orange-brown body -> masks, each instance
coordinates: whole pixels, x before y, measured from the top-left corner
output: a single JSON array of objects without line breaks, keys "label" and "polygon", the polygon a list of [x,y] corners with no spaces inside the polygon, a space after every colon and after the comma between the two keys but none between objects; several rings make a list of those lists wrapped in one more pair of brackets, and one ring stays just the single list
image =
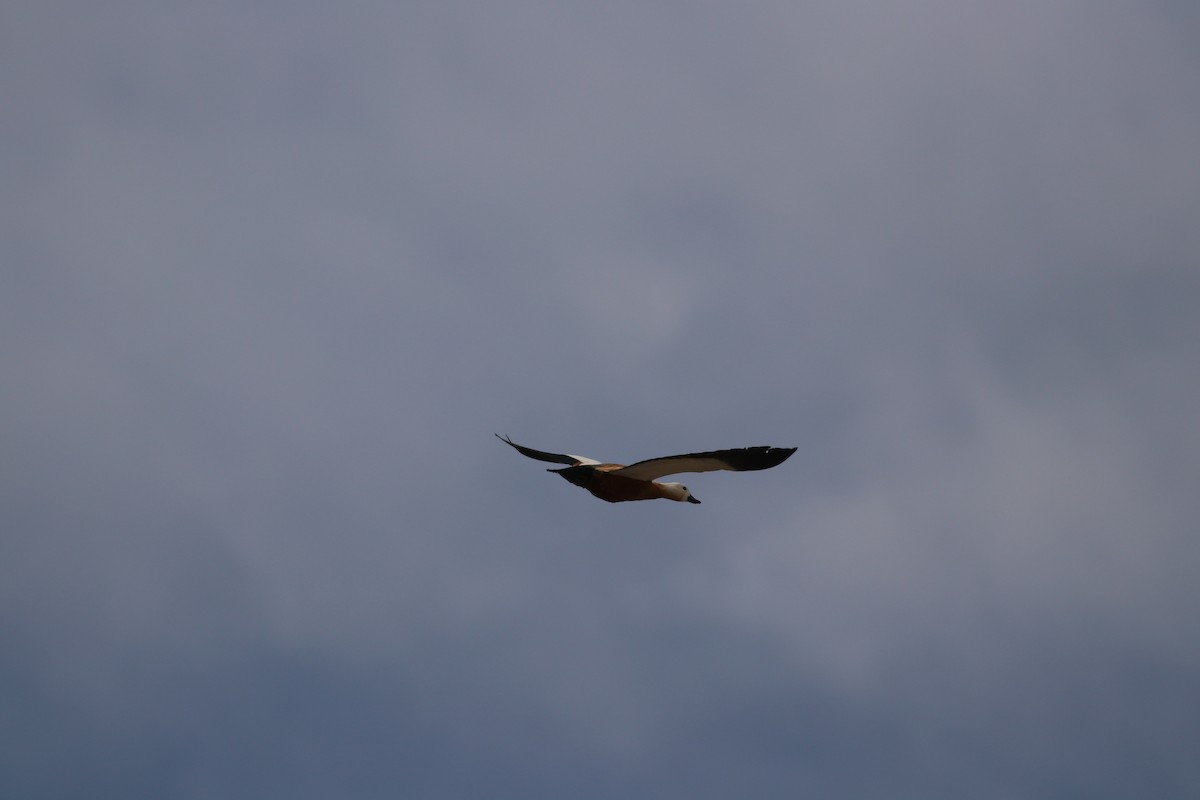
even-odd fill
[{"label": "orange-brown body", "polygon": [[622,469],[625,465],[615,464],[573,466],[556,470],[547,470],[559,474],[571,483],[585,489],[597,498],[610,502],[619,502],[655,499],[677,499],[678,489],[651,481],[635,479],[613,474],[614,470]]}]

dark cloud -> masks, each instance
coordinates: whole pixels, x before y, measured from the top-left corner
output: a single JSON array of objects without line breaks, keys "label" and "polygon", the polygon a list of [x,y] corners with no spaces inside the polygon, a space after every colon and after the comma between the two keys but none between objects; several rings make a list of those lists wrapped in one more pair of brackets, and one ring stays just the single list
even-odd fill
[{"label": "dark cloud", "polygon": [[[186,10],[127,4],[20,4],[8,14],[0,54],[4,292],[0,292],[3,457],[0,461],[0,786],[6,796],[235,797],[692,796],[960,797],[1186,795],[1200,785],[1192,753],[1200,671],[1194,628],[1200,378],[1192,362],[1200,308],[1195,17],[1183,4],[1019,3],[989,10],[931,1],[900,10],[863,4],[621,4],[585,9],[546,3],[323,6],[211,4]],[[726,445],[800,445],[790,462],[764,474],[692,476],[702,506],[601,504],[490,438],[494,430],[533,446],[621,461]]]}]

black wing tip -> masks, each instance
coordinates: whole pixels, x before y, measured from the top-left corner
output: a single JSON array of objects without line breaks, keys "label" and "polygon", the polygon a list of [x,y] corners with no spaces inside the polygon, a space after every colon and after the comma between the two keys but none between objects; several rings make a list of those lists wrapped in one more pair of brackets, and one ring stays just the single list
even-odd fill
[{"label": "black wing tip", "polygon": [[782,463],[792,456],[798,450],[798,446],[789,448],[785,447],[767,447],[764,457],[770,462],[768,466],[775,466]]},{"label": "black wing tip", "polygon": [[798,447],[782,447],[759,446],[729,452],[726,460],[735,471],[751,471],[767,469],[777,466],[785,461],[798,450]]},{"label": "black wing tip", "polygon": [[528,455],[525,451],[526,449],[512,441],[510,437],[501,435],[497,433],[493,435],[497,438],[522,454]]},{"label": "black wing tip", "polygon": [[573,465],[579,463],[575,458],[564,454],[551,453],[520,445],[517,444],[507,437],[502,437],[498,434],[493,434],[523,455],[529,458],[546,462]]}]

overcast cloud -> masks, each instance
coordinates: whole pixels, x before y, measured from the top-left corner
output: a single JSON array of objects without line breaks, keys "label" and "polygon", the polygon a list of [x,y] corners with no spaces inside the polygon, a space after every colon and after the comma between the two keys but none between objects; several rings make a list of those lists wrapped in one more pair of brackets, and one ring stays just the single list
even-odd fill
[{"label": "overcast cloud", "polygon": [[[1200,156],[1200,17],[1188,2],[738,2],[80,3],[14,1],[0,19],[0,796],[51,798],[628,798],[1168,798],[1200,795],[1200,492]],[[599,502],[494,440],[493,431],[534,447],[619,461],[728,446],[800,446],[790,461],[765,473],[690,476],[699,504]]]}]

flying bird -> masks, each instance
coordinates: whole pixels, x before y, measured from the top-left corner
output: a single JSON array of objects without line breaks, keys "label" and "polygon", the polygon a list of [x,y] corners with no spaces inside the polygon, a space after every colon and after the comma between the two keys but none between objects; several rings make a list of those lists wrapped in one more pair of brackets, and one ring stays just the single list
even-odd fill
[{"label": "flying bird", "polygon": [[629,465],[606,463],[575,455],[549,453],[516,444],[509,438],[494,434],[526,457],[542,461],[569,465],[563,468],[546,470],[558,474],[571,483],[608,502],[620,502],[661,498],[696,504],[700,503],[682,483],[660,482],[656,478],[682,473],[718,471],[755,471],[777,466],[791,456],[798,448],[781,448],[764,446],[686,454],[649,459]]}]

